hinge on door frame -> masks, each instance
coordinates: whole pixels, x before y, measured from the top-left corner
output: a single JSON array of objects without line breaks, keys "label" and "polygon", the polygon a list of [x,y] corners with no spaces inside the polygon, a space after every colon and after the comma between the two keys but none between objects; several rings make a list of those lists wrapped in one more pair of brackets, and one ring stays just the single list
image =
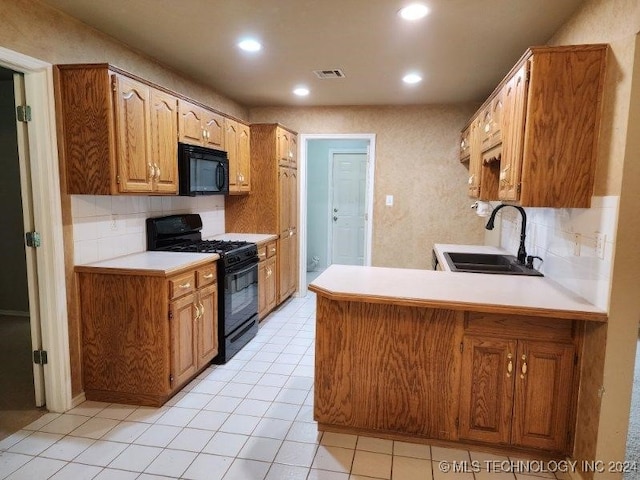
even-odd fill
[{"label": "hinge on door frame", "polygon": [[20,105],[16,107],[16,116],[18,121],[21,122],[27,123],[27,122],[31,121],[32,117],[31,116],[31,107],[28,105]]},{"label": "hinge on door frame", "polygon": [[25,242],[28,247],[37,248],[41,246],[41,238],[39,232],[35,231],[30,231],[32,232],[25,232]]},{"label": "hinge on door frame", "polygon": [[116,76],[114,75],[112,75],[111,79],[111,83],[112,91],[115,92],[117,91],[116,82]]},{"label": "hinge on door frame", "polygon": [[519,194],[521,193],[521,183],[518,183],[516,187],[518,195]]},{"label": "hinge on door frame", "polygon": [[120,184],[120,175],[117,175],[116,178],[116,184]]},{"label": "hinge on door frame", "polygon": [[463,343],[462,341],[459,346],[460,352],[461,353],[463,353],[463,348],[464,350]]},{"label": "hinge on door frame", "polygon": [[34,350],[33,353],[33,361],[35,364],[44,365],[48,363],[47,351],[41,349],[39,350]]},{"label": "hinge on door frame", "polygon": [[173,387],[174,377],[171,373],[169,376],[169,381],[171,387],[172,385]]},{"label": "hinge on door frame", "polygon": [[168,314],[168,319],[171,320],[173,319],[173,312],[170,310]]}]

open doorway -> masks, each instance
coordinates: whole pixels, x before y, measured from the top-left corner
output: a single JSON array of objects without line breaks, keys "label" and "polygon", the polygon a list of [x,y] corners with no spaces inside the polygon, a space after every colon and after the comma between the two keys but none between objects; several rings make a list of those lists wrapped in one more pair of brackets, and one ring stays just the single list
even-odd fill
[{"label": "open doorway", "polygon": [[301,207],[300,230],[300,295],[306,294],[308,284],[333,263],[360,265],[371,265],[372,212],[375,147],[375,134],[362,134],[306,135],[302,134],[300,144]]},{"label": "open doorway", "polygon": [[32,352],[42,347],[39,317],[35,255],[25,245],[25,231],[30,231],[33,224],[31,200],[31,184],[28,161],[27,128],[16,119],[16,105],[24,105],[24,79],[22,74],[0,67],[0,161],[3,174],[0,178],[0,201],[3,206],[2,225],[3,234],[0,238],[0,256],[3,266],[0,270],[0,393],[0,439],[32,422],[45,412],[41,407],[45,404],[43,366],[32,363]]}]

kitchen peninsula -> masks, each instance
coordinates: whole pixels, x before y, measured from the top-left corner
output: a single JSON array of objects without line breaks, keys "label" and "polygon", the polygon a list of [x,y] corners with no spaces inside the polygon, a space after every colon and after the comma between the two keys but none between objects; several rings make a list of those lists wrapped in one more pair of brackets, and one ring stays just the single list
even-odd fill
[{"label": "kitchen peninsula", "polygon": [[372,267],[332,265],[308,287],[317,294],[316,355],[314,413],[320,429],[422,441],[457,442],[562,456],[572,452],[581,362],[582,334],[585,321],[606,322],[606,313],[546,278]]}]

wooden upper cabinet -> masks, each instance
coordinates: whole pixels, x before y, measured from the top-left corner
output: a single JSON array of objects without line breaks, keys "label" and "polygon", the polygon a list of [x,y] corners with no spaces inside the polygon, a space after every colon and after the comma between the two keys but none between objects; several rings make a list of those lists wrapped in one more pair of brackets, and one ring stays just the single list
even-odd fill
[{"label": "wooden upper cabinet", "polygon": [[250,192],[251,188],[250,180],[251,176],[250,141],[250,127],[232,119],[225,118],[225,140],[229,161],[229,194],[245,194]]},{"label": "wooden upper cabinet", "polygon": [[503,87],[502,97],[504,102],[503,115],[503,122],[505,131],[499,172],[499,196],[500,200],[518,201],[521,185],[522,158],[526,110],[528,63],[524,62]]},{"label": "wooden upper cabinet", "polygon": [[[482,153],[501,144],[500,168],[482,180],[491,183],[489,191],[498,191],[498,199],[529,207],[585,208],[590,206],[593,189],[607,53],[607,45],[596,44],[555,47],[533,47],[528,50],[478,111],[470,124],[477,120],[483,124],[480,145]],[[474,143],[471,139],[471,159],[474,159]],[[474,196],[477,190],[470,188],[470,195]],[[477,189],[486,190],[482,184]]]},{"label": "wooden upper cabinet", "polygon": [[112,195],[117,194],[177,194],[176,151],[176,97],[118,71],[114,71],[106,64],[92,65],[59,65],[54,69],[59,149],[64,176],[63,183],[68,194]]},{"label": "wooden upper cabinet", "polygon": [[222,115],[209,111],[205,110],[203,116],[203,128],[205,132],[203,145],[206,147],[220,150],[224,150],[225,145],[224,128],[224,118]]},{"label": "wooden upper cabinet", "polygon": [[177,147],[177,125],[178,121],[177,110],[177,99],[173,96],[164,92],[151,89],[151,115],[150,119],[151,153],[150,158],[153,163],[157,192],[170,193],[176,193],[178,182]]},{"label": "wooden upper cabinet", "polygon": [[238,126],[238,144],[237,148],[238,164],[238,172],[240,176],[239,187],[240,192],[247,193],[251,190],[251,166],[250,143],[250,126],[239,123]]},{"label": "wooden upper cabinet", "polygon": [[219,114],[183,99],[179,99],[178,103],[179,117],[179,121],[178,138],[181,143],[196,145],[221,150],[225,150],[224,117]]},{"label": "wooden upper cabinet", "polygon": [[120,191],[124,193],[135,192],[149,192],[153,190],[153,182],[156,172],[150,156],[151,151],[150,126],[150,87],[121,75],[113,75],[116,134],[118,173],[117,181],[120,186]]},{"label": "wooden upper cabinet", "polygon": [[280,165],[289,166],[293,168],[297,168],[297,135],[281,127],[277,127],[276,131],[277,141],[277,156]]}]

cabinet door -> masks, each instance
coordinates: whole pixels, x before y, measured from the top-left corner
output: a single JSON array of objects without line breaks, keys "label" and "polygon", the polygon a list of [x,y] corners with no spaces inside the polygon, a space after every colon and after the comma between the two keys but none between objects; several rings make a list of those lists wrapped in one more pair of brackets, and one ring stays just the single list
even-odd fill
[{"label": "cabinet door", "polygon": [[221,150],[225,150],[224,117],[216,113],[204,110],[203,113],[204,146],[215,149]]},{"label": "cabinet door", "polygon": [[277,301],[276,271],[277,265],[277,257],[272,255],[266,262],[266,278],[265,299],[267,312],[271,310],[276,307]]},{"label": "cabinet door", "polygon": [[239,192],[240,188],[239,183],[238,158],[238,124],[236,121],[229,119],[225,119],[225,144],[228,155],[229,163],[229,192]]},{"label": "cabinet door", "polygon": [[276,130],[277,142],[277,151],[278,161],[280,165],[286,166],[290,166],[290,157],[291,135],[288,131],[278,127]]},{"label": "cabinet door", "polygon": [[182,385],[192,377],[197,372],[196,339],[196,332],[194,328],[196,313],[195,295],[191,294],[175,301],[170,304],[171,334],[171,368],[173,379],[172,388],[176,388]]},{"label": "cabinet door", "polygon": [[278,282],[278,303],[282,303],[290,294],[290,276],[291,268],[290,264],[291,238],[287,232],[287,235],[283,235],[278,241],[279,245],[277,257],[278,259],[278,268],[277,272]]},{"label": "cabinet door", "polygon": [[460,152],[459,157],[461,162],[469,161],[470,151],[470,125],[461,132],[460,145]]},{"label": "cabinet door", "polygon": [[514,378],[516,370],[517,341],[470,336],[465,336],[463,343],[463,349],[460,394],[459,437],[463,439],[500,444],[510,443],[513,398]]},{"label": "cabinet door", "polygon": [[251,184],[250,180],[251,176],[250,149],[250,130],[249,126],[242,124],[238,124],[238,144],[237,151],[238,159],[239,191],[247,193],[251,190]]},{"label": "cabinet door", "polygon": [[278,195],[278,226],[280,237],[289,236],[291,235],[291,216],[292,208],[290,204],[292,180],[292,170],[286,167],[279,167],[278,184],[279,188]]},{"label": "cabinet door", "polygon": [[564,453],[569,436],[569,423],[573,387],[574,349],[573,345],[528,341],[519,341],[518,367],[515,373],[515,395],[512,443],[519,446],[535,448]]},{"label": "cabinet door", "polygon": [[119,191],[123,193],[151,191],[153,187],[152,178],[155,172],[150,161],[150,137],[149,118],[150,87],[134,80],[117,74],[113,76],[114,86],[114,97],[118,174]]},{"label": "cabinet door", "polygon": [[150,118],[151,148],[150,160],[154,169],[154,189],[163,193],[177,193],[178,164],[177,159],[177,125],[178,121],[177,106],[177,99],[173,96],[155,89],[151,89],[151,114]]},{"label": "cabinet door", "polygon": [[524,138],[527,90],[527,73],[528,63],[525,63],[505,85],[503,93],[503,108],[502,117],[503,127],[502,135],[503,145],[499,181],[499,196],[501,200],[518,200],[519,196]]},{"label": "cabinet door", "polygon": [[209,363],[218,353],[218,313],[217,306],[218,302],[217,295],[217,284],[212,284],[198,291],[198,306],[199,312],[196,312],[197,318],[197,368],[199,369]]},{"label": "cabinet door", "polygon": [[185,100],[179,99],[178,102],[179,120],[178,129],[179,141],[183,143],[195,145],[202,145],[204,140],[204,131],[203,127],[205,110]]},{"label": "cabinet door", "polygon": [[261,261],[258,265],[258,318],[261,319],[264,317],[267,311],[268,304],[267,303],[267,285],[268,281],[267,274],[267,261]]},{"label": "cabinet door", "polygon": [[297,136],[293,134],[290,134],[289,157],[290,162],[290,166],[293,168],[297,168]]},{"label": "cabinet door", "polygon": [[470,152],[469,170],[468,189],[468,195],[473,198],[479,198],[480,194],[480,173],[482,157],[481,146],[481,118],[477,118],[472,121],[470,128],[470,139],[471,143]]}]

